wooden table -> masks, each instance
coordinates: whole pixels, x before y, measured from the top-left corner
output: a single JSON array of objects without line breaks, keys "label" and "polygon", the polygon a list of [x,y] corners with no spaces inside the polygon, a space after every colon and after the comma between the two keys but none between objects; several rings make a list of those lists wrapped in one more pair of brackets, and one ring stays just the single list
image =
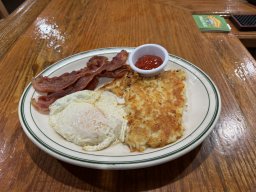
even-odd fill
[{"label": "wooden table", "polygon": [[[28,1],[18,10],[8,18],[0,22],[0,48],[1,52],[0,65],[1,100],[0,113],[0,191],[7,191],[256,191],[256,125],[255,121],[256,111],[256,62],[234,33],[201,33],[192,19],[192,13],[255,13],[256,7],[240,0],[226,1],[200,1],[148,0],[126,0],[122,1],[86,0],[67,1],[63,0],[54,0],[50,1]],[[203,70],[213,79],[220,91],[222,99],[222,110],[219,121],[211,133],[198,148],[173,161],[160,165],[143,169],[114,171],[108,170],[96,170],[74,166],[60,161],[40,150],[29,140],[23,131],[17,113],[19,99],[24,89],[34,76],[46,67],[63,58],[79,52],[98,48],[124,46],[137,46],[146,43],[157,43],[163,45],[171,53],[192,62]]]}]

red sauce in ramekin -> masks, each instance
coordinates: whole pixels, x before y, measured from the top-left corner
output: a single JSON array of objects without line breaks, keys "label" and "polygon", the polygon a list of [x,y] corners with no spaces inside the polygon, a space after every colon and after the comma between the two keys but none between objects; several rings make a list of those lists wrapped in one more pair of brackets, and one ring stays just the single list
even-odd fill
[{"label": "red sauce in ramekin", "polygon": [[141,57],[140,57],[135,64],[135,66],[141,69],[145,70],[149,70],[159,67],[163,62],[163,61],[160,57],[152,55],[145,55]]}]

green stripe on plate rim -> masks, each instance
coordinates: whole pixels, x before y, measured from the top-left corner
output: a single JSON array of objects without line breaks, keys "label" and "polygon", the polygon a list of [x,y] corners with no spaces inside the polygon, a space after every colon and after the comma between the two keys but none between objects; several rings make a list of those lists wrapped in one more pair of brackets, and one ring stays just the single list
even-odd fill
[{"label": "green stripe on plate rim", "polygon": [[[24,116],[24,101],[28,91],[31,86],[31,82],[25,91],[22,98],[21,109],[19,109],[21,113],[22,119],[23,122],[31,136],[39,143],[45,148],[63,157],[73,160],[87,163],[100,164],[107,164],[111,165],[116,164],[134,164],[148,162],[157,160],[162,159],[175,154],[181,152],[188,147],[195,143],[204,136],[206,132],[210,129],[216,119],[219,109],[219,101],[218,92],[215,86],[208,76],[199,68],[194,65],[191,63],[177,56],[170,54],[168,54],[172,57],[182,61],[191,66],[200,72],[208,81],[212,87],[213,92],[214,91],[216,102],[215,110],[212,118],[208,125],[200,135],[199,135],[192,141],[176,150],[170,152],[163,155],[145,159],[141,160],[125,161],[98,161],[80,158],[69,155],[66,154],[53,148],[39,139],[34,133],[31,129],[27,122],[25,117]],[[93,50],[88,51],[79,53],[71,56],[59,61],[59,62],[55,63],[55,65],[50,66],[44,70],[39,74],[41,74],[53,67],[57,65],[59,63],[69,58],[87,53],[103,50],[109,49],[113,50],[114,49],[126,49],[125,47],[121,47],[123,48],[105,48]],[[128,49],[132,49],[131,47],[127,47],[127,50]]]}]

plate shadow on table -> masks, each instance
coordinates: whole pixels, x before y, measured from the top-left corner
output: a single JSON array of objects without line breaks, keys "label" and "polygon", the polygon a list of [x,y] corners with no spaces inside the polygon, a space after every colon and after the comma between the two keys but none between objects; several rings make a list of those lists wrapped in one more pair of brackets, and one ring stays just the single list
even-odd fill
[{"label": "plate shadow on table", "polygon": [[[159,165],[151,167],[131,170],[100,170],[80,167],[57,160],[36,147],[35,145],[24,136],[27,151],[36,165],[47,175],[53,178],[58,183],[78,189],[87,190],[106,191],[141,191],[150,190],[163,187],[164,186],[169,185],[189,174],[197,168],[208,156],[213,149],[209,149],[209,139],[206,139],[203,143],[187,154],[172,161]],[[207,150],[204,149],[206,144],[207,146]]]},{"label": "plate shadow on table", "polygon": [[[100,189],[111,191],[142,191],[155,189],[172,183],[180,179],[188,174],[196,168],[202,162],[195,162],[192,166],[191,164],[194,160],[200,150],[201,145],[186,155],[175,160],[159,165],[151,167],[131,170],[96,170],[85,168],[80,168],[69,164],[63,163],[63,167],[67,169],[71,173],[77,177],[90,184]],[[102,183],[101,178],[106,178],[109,182]],[[88,175],[82,173],[84,172],[89,173]]]}]

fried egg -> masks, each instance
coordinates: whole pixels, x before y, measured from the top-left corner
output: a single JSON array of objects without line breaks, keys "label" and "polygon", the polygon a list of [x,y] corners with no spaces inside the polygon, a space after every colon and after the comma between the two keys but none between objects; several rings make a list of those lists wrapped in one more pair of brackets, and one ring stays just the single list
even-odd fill
[{"label": "fried egg", "polygon": [[85,151],[97,151],[108,147],[112,144],[118,142],[124,142],[127,125],[126,114],[124,108],[124,100],[118,97],[112,93],[107,91],[95,91],[86,90],[78,92],[66,96],[57,100],[50,106],[49,121],[49,125],[60,135],[67,140],[82,147]]}]

